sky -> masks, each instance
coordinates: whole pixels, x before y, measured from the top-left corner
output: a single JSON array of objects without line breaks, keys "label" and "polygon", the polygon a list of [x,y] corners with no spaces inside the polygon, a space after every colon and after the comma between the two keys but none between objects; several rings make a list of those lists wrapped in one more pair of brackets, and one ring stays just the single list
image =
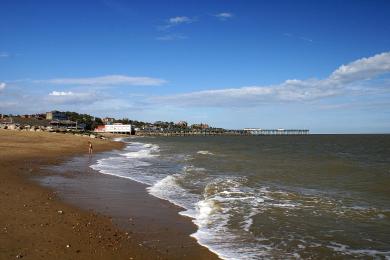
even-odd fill
[{"label": "sky", "polygon": [[84,1],[2,0],[0,6],[0,114],[30,114],[56,110],[86,113],[101,117],[112,117],[146,121],[187,121],[191,123],[206,123],[212,126],[230,129],[255,128],[309,129],[313,133],[390,133],[390,1],[371,0],[317,1],[235,1],[231,0],[163,1],[88,0]]}]

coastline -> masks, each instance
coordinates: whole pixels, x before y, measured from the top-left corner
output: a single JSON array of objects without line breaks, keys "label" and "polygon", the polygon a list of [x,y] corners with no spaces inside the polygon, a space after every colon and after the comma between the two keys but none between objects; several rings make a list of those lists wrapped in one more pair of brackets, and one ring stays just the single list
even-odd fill
[{"label": "coastline", "polygon": [[[154,229],[162,226],[147,223],[147,218],[142,221],[143,212],[140,207],[134,209],[133,214],[137,212],[139,221],[136,226],[129,224],[116,222],[106,214],[101,214],[86,210],[63,199],[57,192],[34,183],[31,179],[42,174],[41,166],[57,165],[72,157],[78,156],[86,153],[86,144],[89,139],[69,135],[38,132],[21,132],[0,130],[0,195],[2,206],[0,210],[0,221],[2,225],[0,231],[0,258],[15,258],[28,257],[29,259],[53,257],[61,259],[83,259],[87,258],[100,259],[173,259],[177,253],[173,250],[168,254],[163,244],[144,245],[144,241],[150,239],[153,231],[145,232],[144,237],[140,236],[142,229]],[[218,259],[215,255],[189,238],[189,233],[192,229],[190,220],[177,215],[172,205],[157,200],[152,203],[153,207],[159,203],[161,208],[165,210],[158,217],[167,220],[164,214],[170,212],[177,217],[167,222],[171,229],[166,232],[165,238],[169,240],[169,236],[176,233],[175,239],[186,236],[194,242],[189,248],[184,247],[177,258],[195,259]],[[123,148],[123,144],[106,140],[100,140],[92,139],[95,153]],[[134,199],[135,204],[141,205],[151,201],[143,186],[130,181],[126,184],[141,195]],[[93,177],[99,179],[101,175],[97,174]],[[180,225],[174,225],[175,221],[180,221]]]}]

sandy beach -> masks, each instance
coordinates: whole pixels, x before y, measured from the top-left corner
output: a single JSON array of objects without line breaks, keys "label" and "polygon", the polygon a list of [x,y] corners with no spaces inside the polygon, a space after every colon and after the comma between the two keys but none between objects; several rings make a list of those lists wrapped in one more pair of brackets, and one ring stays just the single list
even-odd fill
[{"label": "sandy beach", "polygon": [[[108,199],[94,206],[93,199],[88,199],[87,193],[83,193],[83,199],[78,204],[65,200],[55,190],[40,186],[33,179],[44,174],[42,168],[51,165],[58,165],[72,157],[86,154],[88,149],[87,143],[90,139],[93,144],[95,153],[122,148],[122,144],[118,142],[85,138],[70,135],[39,132],[23,132],[0,130],[0,259],[12,259],[16,258],[35,259],[191,259],[217,259],[217,257],[205,248],[200,246],[189,235],[196,229],[189,219],[177,215],[177,209],[168,203],[157,199],[151,200],[143,186],[130,181],[127,184],[133,193],[127,195],[133,198],[127,206],[133,210],[125,214],[132,214],[136,221],[136,225],[123,221],[113,221],[110,215],[99,209],[103,203],[113,203]],[[115,182],[115,178],[101,177],[97,174],[86,183],[94,181],[106,184]],[[144,244],[148,240],[156,240],[151,234],[157,234],[162,243]],[[158,220],[151,224],[149,216],[158,214]],[[177,241],[181,241],[185,246],[180,245]],[[73,172],[68,167],[66,171]]]}]

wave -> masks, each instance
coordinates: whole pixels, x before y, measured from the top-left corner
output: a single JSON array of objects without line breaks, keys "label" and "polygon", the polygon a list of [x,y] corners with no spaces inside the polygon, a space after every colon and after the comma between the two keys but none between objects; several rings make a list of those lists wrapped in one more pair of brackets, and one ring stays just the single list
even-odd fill
[{"label": "wave", "polygon": [[193,204],[198,200],[197,196],[191,194],[180,186],[177,182],[177,177],[170,175],[157,182],[153,185],[147,188],[147,191],[152,195],[161,199],[167,200],[176,205],[182,208],[186,211],[190,209]]},{"label": "wave", "polygon": [[[159,147],[158,145],[135,142],[126,142],[126,147],[121,151],[106,158],[100,159],[94,164],[89,167],[104,174],[106,174],[128,179],[148,185],[152,185],[161,178],[161,175],[150,172],[148,170],[153,163],[152,159],[159,156]],[[122,137],[120,141],[126,141]]]},{"label": "wave", "polygon": [[334,242],[329,242],[331,243],[327,247],[337,252],[339,252],[343,254],[354,255],[358,255],[362,256],[362,255],[371,257],[376,259],[377,257],[378,259],[382,256],[386,257],[386,259],[390,259],[390,251],[383,251],[372,249],[352,249],[350,246]]},{"label": "wave", "polygon": [[146,158],[155,157],[159,155],[152,154],[150,150],[139,150],[141,151],[134,152],[130,152],[122,154],[121,155],[126,157],[129,158]]},{"label": "wave", "polygon": [[214,155],[214,153],[207,151],[201,150],[197,152],[197,154],[206,155]]},{"label": "wave", "polygon": [[[354,205],[348,206],[343,202],[318,194],[313,191],[309,194],[305,194],[273,186],[261,184],[252,187],[247,178],[220,174],[216,176],[209,173],[207,169],[190,165],[191,160],[186,160],[186,155],[177,155],[182,164],[165,165],[163,161],[165,157],[161,154],[160,147],[155,144],[129,141],[124,150],[112,156],[99,160],[91,167],[99,172],[133,180],[148,185],[147,192],[154,196],[168,201],[182,208],[180,214],[192,218],[193,223],[198,227],[197,231],[192,235],[199,243],[218,255],[222,259],[294,258],[300,258],[300,252],[307,247],[323,247],[337,253],[355,256],[386,256],[390,253],[366,249],[352,249],[340,243],[324,241],[308,241],[296,234],[290,234],[287,239],[284,232],[280,234],[272,232],[273,237],[265,235],[254,234],[254,227],[259,228],[255,221],[257,217],[266,215],[271,217],[283,215],[284,219],[294,218],[303,211],[313,211],[313,214],[321,214],[335,215],[339,218],[348,220],[355,218],[366,220],[375,217],[381,219],[387,218],[390,214],[379,209],[362,207]],[[286,251],[283,244],[295,246],[296,250]],[[197,151],[202,155],[213,155],[208,151]],[[321,213],[312,210],[313,208],[322,209]]]}]

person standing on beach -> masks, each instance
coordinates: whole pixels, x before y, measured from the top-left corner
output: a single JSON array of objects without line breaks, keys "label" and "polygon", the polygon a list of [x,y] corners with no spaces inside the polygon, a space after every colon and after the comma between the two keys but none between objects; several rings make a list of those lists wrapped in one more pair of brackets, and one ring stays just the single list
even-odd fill
[{"label": "person standing on beach", "polygon": [[93,147],[91,141],[88,141],[89,147],[89,154],[92,154],[93,152]]}]

